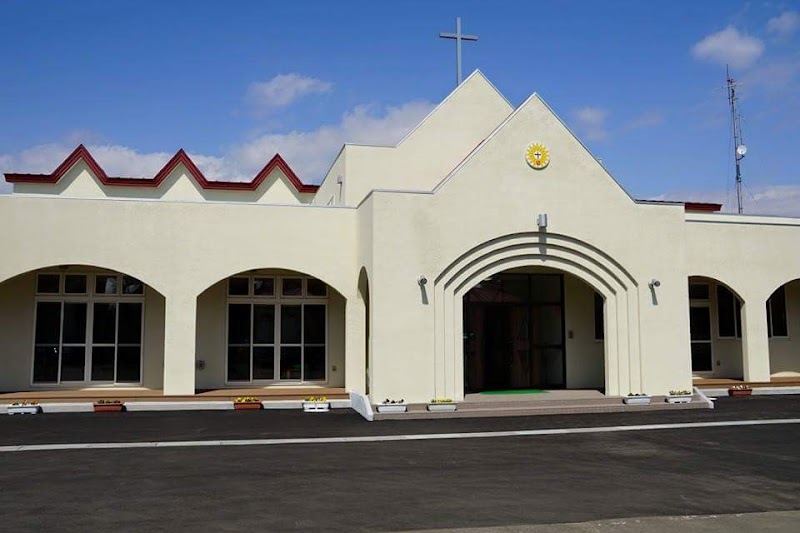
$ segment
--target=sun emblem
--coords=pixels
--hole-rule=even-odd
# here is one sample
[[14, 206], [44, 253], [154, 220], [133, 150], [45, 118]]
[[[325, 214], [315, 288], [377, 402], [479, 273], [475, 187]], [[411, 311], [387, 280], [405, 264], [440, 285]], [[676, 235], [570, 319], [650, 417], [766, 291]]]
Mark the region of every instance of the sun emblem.
[[550, 155], [548, 150], [542, 143], [532, 143], [527, 147], [526, 154], [526, 160], [530, 167], [537, 170], [541, 170], [548, 166], [550, 159]]

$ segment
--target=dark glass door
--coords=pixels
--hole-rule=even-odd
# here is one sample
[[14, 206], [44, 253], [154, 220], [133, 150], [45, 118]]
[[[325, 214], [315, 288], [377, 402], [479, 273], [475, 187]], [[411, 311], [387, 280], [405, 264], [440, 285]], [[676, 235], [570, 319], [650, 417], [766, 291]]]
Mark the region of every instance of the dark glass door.
[[555, 274], [500, 274], [480, 283], [464, 296], [465, 392], [535, 388], [565, 388], [563, 276]]

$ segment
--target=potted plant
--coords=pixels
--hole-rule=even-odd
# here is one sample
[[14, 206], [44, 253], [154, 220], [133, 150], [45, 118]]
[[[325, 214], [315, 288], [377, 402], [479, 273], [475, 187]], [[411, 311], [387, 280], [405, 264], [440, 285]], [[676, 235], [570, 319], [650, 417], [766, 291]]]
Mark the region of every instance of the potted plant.
[[677, 404], [690, 403], [692, 398], [692, 392], [688, 390], [671, 390], [666, 398], [666, 401], [671, 404]]
[[314, 396], [310, 396], [305, 399], [303, 403], [303, 408], [304, 412], [328, 412], [330, 409], [330, 403], [325, 396], [316, 397]]
[[628, 396], [623, 398], [623, 403], [630, 405], [649, 405], [651, 402], [651, 396], [643, 393], [637, 394], [630, 393]]
[[448, 398], [441, 399], [432, 399], [427, 406], [427, 410], [431, 412], [453, 412], [457, 410], [457, 406], [452, 399]]
[[119, 400], [111, 400], [101, 399], [94, 403], [94, 412], [122, 412], [124, 409], [124, 404]]
[[379, 413], [403, 413], [407, 411], [407, 406], [403, 399], [398, 400], [391, 400], [387, 398], [382, 403], [377, 405], [377, 409]]
[[9, 415], [20, 414], [37, 414], [41, 412], [41, 408], [38, 401], [34, 400], [23, 400], [14, 402], [7, 408], [7, 412]]
[[732, 397], [751, 396], [753, 391], [752, 387], [742, 384], [740, 385], [734, 385], [728, 389], [728, 395]]
[[234, 410], [259, 410], [263, 407], [258, 397], [243, 396], [245, 397], [238, 397], [234, 399]]

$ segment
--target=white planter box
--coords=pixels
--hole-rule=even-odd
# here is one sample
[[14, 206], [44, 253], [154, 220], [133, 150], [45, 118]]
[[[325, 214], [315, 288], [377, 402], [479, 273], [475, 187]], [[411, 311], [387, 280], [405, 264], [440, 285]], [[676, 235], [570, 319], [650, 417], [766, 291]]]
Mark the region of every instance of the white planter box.
[[624, 397], [623, 400], [624, 403], [630, 405], [649, 405], [651, 402], [651, 396], [630, 396], [628, 397]]
[[687, 404], [691, 402], [692, 396], [690, 395], [680, 395], [676, 396], [667, 396], [666, 401], [671, 404]]
[[427, 410], [431, 412], [453, 412], [457, 410], [457, 405], [454, 403], [432, 403], [427, 405]]
[[304, 412], [328, 412], [330, 409], [330, 402], [303, 402], [303, 408]]
[[8, 415], [21, 414], [38, 414], [40, 411], [40, 406], [8, 406], [7, 411]]
[[403, 413], [407, 411], [407, 404], [378, 404], [377, 409], [379, 413]]

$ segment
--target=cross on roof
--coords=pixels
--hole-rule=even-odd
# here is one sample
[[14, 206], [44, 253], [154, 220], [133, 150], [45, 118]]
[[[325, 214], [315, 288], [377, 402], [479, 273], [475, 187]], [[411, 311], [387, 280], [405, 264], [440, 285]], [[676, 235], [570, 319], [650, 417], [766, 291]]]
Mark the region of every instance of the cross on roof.
[[461, 31], [461, 17], [456, 17], [456, 33], [440, 33], [439, 38], [453, 39], [456, 40], [457, 70], [457, 86], [461, 84], [462, 80], [461, 53], [461, 40], [472, 41], [477, 41], [478, 37], [474, 35], [464, 35]]

